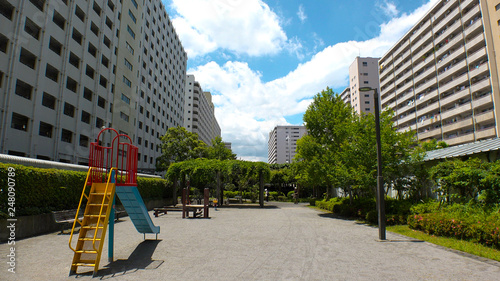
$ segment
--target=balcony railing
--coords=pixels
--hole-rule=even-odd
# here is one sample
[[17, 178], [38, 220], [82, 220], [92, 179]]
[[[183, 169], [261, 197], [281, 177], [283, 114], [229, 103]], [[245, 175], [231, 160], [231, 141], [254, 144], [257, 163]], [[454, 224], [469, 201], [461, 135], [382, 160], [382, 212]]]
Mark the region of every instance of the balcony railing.
[[491, 104], [492, 102], [492, 97], [491, 95], [487, 95], [487, 96], [480, 98], [476, 100], [472, 101], [473, 108], [477, 108], [487, 104]]
[[479, 131], [476, 131], [476, 139], [492, 138], [497, 136], [496, 130], [495, 127], [491, 127], [493, 128], [484, 129]]
[[450, 104], [466, 97], [470, 96], [469, 88], [467, 88], [460, 91], [450, 95], [445, 98], [441, 99], [441, 101], [440, 102], [442, 107], [444, 107]]
[[449, 145], [455, 145], [470, 142], [474, 141], [474, 133], [468, 133], [470, 134], [462, 135], [446, 139], [443, 140]]
[[429, 93], [421, 94], [417, 96], [417, 105], [423, 104], [424, 103], [435, 97], [437, 97], [437, 90], [435, 90]]
[[491, 85], [489, 77], [485, 79], [484, 79], [479, 82], [475, 83], [476, 84], [471, 85], [471, 91], [472, 93], [476, 93], [477, 92], [485, 89], [489, 87], [491, 88]]
[[475, 117], [475, 123], [478, 124], [487, 122], [492, 121], [494, 121], [494, 114], [493, 110], [479, 114], [476, 114]]
[[[439, 92], [442, 93], [443, 93], [468, 81], [468, 77], [467, 73], [464, 74], [456, 78], [443, 85], [439, 86]], [[463, 86], [464, 88], [467, 86]]]
[[425, 107], [418, 110], [418, 117], [423, 116], [435, 110], [438, 110], [439, 108], [439, 103], [437, 102], [435, 102]]
[[452, 131], [462, 129], [473, 125], [473, 121], [472, 118], [468, 118], [468, 119], [445, 125], [442, 127], [443, 133], [451, 132]]
[[435, 129], [420, 133], [417, 134], [417, 136], [419, 140], [423, 140], [443, 134], [441, 128], [436, 128], [438, 129]]
[[453, 109], [441, 113], [441, 117], [442, 119], [446, 119], [460, 114], [471, 110], [471, 108], [472, 108], [470, 103], [467, 103], [461, 106], [458, 106]]
[[486, 48], [484, 47], [475, 52], [469, 55], [468, 55], [467, 59], [469, 64], [471, 64], [480, 59], [484, 57], [486, 57]]

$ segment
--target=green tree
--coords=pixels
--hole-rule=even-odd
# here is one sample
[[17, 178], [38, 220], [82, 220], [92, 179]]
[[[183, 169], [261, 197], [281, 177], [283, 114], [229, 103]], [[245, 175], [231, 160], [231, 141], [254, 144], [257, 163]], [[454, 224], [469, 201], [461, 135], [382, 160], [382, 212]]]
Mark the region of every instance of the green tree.
[[232, 153], [231, 149], [225, 147], [225, 145], [222, 140], [221, 136], [217, 136], [216, 138], [212, 140], [212, 146], [208, 148], [208, 159], [227, 160], [236, 160], [236, 154]]
[[198, 139], [198, 134], [187, 131], [184, 127], [173, 127], [168, 129], [165, 135], [161, 138], [162, 144], [161, 143], [162, 155], [156, 159], [156, 167], [158, 171], [163, 171], [167, 170], [171, 163], [206, 157], [207, 155], [207, 145]]

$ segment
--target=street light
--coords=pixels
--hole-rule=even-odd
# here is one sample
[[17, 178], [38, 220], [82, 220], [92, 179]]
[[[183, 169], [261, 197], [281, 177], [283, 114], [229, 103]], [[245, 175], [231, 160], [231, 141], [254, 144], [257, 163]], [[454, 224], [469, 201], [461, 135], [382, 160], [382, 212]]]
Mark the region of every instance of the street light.
[[385, 200], [384, 196], [385, 194], [383, 186], [382, 167], [381, 137], [380, 134], [380, 112], [378, 96], [377, 88], [363, 87], [358, 89], [361, 92], [374, 91], [375, 122], [376, 133], [377, 153], [377, 207], [378, 215], [379, 237], [380, 240], [386, 240], [386, 232], [385, 209]]

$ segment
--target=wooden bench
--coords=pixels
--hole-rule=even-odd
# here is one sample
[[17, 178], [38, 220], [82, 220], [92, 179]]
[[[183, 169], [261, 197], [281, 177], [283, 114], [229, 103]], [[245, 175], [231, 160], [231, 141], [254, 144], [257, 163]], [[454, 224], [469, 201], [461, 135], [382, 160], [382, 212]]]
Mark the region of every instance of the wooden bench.
[[160, 207], [152, 209], [154, 210], [154, 216], [157, 217], [158, 217], [160, 213], [167, 214], [168, 211], [182, 211], [182, 209], [180, 208], [170, 207], [166, 207]]
[[192, 211], [193, 213], [193, 214], [192, 218], [201, 217], [202, 213], [204, 216], [204, 218], [208, 218], [208, 212], [205, 213], [205, 210], [206, 206], [204, 205], [185, 205], [184, 207], [184, 211], [188, 218], [189, 218], [189, 211]]
[[115, 221], [119, 221], [119, 218], [125, 216], [127, 213], [123, 206], [118, 206], [120, 207], [115, 207]]
[[[70, 226], [74, 223], [76, 214], [78, 209], [71, 209], [73, 210], [53, 211], [52, 212], [52, 213], [54, 220], [57, 224], [61, 224], [61, 234], [63, 234], [64, 229], [66, 225], [70, 225]], [[84, 213], [82, 209], [79, 213], [79, 219], [82, 219], [84, 214]]]

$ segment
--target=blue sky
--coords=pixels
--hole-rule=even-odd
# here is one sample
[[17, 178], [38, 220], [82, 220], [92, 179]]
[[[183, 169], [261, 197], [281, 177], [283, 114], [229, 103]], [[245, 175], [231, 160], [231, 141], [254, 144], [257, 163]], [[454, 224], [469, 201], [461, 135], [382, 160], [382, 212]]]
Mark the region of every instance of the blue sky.
[[302, 124], [302, 117], [315, 94], [328, 87], [339, 93], [348, 85], [348, 68], [356, 56], [379, 57], [392, 47], [438, 0], [377, 0], [373, 1], [357, 0], [311, 0], [307, 1], [291, 0], [163, 0], [175, 28], [188, 55], [188, 74], [193, 74], [204, 90], [212, 92], [216, 116], [222, 131], [222, 140], [231, 142], [233, 151], [240, 159], [267, 162], [267, 151], [268, 133], [277, 125]]

